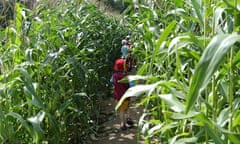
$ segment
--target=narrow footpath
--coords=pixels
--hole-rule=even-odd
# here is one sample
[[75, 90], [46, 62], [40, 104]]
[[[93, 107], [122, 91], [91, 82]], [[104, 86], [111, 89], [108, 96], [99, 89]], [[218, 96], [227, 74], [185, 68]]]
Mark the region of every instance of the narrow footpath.
[[110, 98], [111, 99], [107, 99], [103, 102], [104, 108], [103, 106], [103, 111], [102, 113], [107, 116], [106, 122], [103, 123], [100, 128], [101, 128], [102, 133], [101, 133], [97, 136], [96, 136], [95, 140], [92, 141], [93, 144], [144, 144], [144, 141], [142, 140], [138, 131], [138, 120], [142, 113], [142, 109], [140, 107], [136, 107], [136, 100], [133, 99], [132, 102], [131, 107], [130, 105], [131, 116], [134, 122], [134, 126], [132, 128], [128, 128], [128, 130], [124, 131], [123, 131], [119, 129], [120, 125], [119, 126], [120, 120], [119, 122], [119, 117], [115, 111], [114, 110], [115, 105], [114, 104], [114, 100]]
[[[120, 122], [119, 117], [116, 112], [115, 109], [115, 103], [112, 97], [107, 99], [106, 99], [102, 102], [102, 114], [106, 116], [102, 119], [104, 119], [104, 123], [99, 128], [101, 132], [97, 135], [93, 137], [91, 143], [94, 144], [145, 144], [141, 137], [140, 136], [138, 126], [138, 121], [142, 113], [142, 109], [140, 107], [136, 107], [136, 103], [139, 102], [134, 98], [131, 99], [131, 103], [130, 107], [131, 117], [134, 122], [134, 126], [125, 131], [120, 130]], [[111, 9], [110, 7], [105, 5], [103, 1], [97, 0], [88, 0], [97, 6], [100, 10], [104, 11], [107, 15], [116, 17], [120, 17], [121, 15], [119, 11]]]

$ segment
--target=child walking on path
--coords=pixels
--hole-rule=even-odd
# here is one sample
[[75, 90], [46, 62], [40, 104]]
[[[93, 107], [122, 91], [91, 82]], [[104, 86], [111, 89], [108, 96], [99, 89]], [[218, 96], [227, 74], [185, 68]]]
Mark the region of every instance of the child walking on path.
[[[114, 66], [114, 72], [112, 76], [111, 81], [113, 83], [114, 87], [114, 99], [116, 104], [118, 103], [121, 98], [127, 90], [129, 88], [129, 84], [127, 83], [120, 83], [119, 80], [120, 80], [127, 76], [126, 69], [127, 71], [126, 60], [122, 58], [116, 60]], [[130, 117], [130, 113], [128, 112], [130, 100], [130, 98], [127, 98], [118, 109], [120, 121], [120, 129], [123, 130], [127, 130], [127, 128], [126, 124], [130, 125], [131, 126], [134, 124]], [[127, 117], [124, 116], [127, 115]]]

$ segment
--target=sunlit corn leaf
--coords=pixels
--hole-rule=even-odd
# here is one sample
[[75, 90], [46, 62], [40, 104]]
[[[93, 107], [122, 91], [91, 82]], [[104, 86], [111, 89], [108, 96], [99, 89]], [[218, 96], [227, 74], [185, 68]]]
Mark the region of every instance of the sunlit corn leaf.
[[[178, 134], [171, 139], [170, 144], [181, 144], [192, 143], [196, 143], [198, 139], [199, 138], [195, 137], [188, 138], [186, 137], [190, 135], [190, 133], [181, 133], [179, 134]], [[180, 138], [180, 137], [184, 137], [185, 138]]]
[[144, 123], [146, 122], [145, 117], [149, 116], [151, 114], [149, 113], [143, 113], [139, 119], [138, 124], [139, 129], [140, 128], [143, 127]]
[[[218, 32], [218, 30], [222, 30], [221, 25], [218, 24], [222, 24], [223, 19], [222, 15], [223, 17], [223, 13], [225, 9], [223, 8], [219, 8], [221, 7], [217, 8], [214, 12], [214, 22], [213, 20], [214, 26], [214, 31], [217, 32]], [[223, 31], [219, 31], [221, 32]]]
[[192, 118], [198, 115], [199, 114], [201, 113], [199, 112], [190, 111], [188, 114], [178, 113], [172, 113], [171, 118], [174, 119], [187, 119]]
[[167, 103], [167, 104], [173, 111], [178, 112], [184, 112], [185, 110], [185, 105], [182, 104], [177, 98], [177, 97], [172, 94], [159, 94], [158, 96], [164, 101]]
[[177, 9], [174, 9], [168, 12], [167, 15], [181, 15], [185, 13], [186, 11], [184, 9], [180, 8], [175, 8]]
[[150, 123], [147, 121], [142, 125], [141, 130], [142, 135], [143, 134], [147, 133], [148, 129], [149, 131]]
[[28, 118], [27, 120], [33, 125], [33, 129], [35, 136], [35, 141], [38, 142], [41, 136], [44, 132], [40, 125], [42, 122], [45, 116], [45, 112], [44, 111], [40, 111], [36, 116]]
[[161, 124], [154, 125], [153, 127], [148, 130], [148, 135], [151, 136], [152, 136], [160, 132], [162, 127], [164, 124], [165, 123], [161, 123]]
[[191, 40], [189, 36], [185, 36], [185, 35], [183, 36], [176, 37], [170, 42], [168, 50], [168, 54], [169, 52], [170, 54], [174, 52], [178, 49], [186, 46], [190, 44], [191, 43], [193, 42], [189, 41], [190, 40]]
[[189, 138], [181, 138], [177, 140], [176, 140], [174, 144], [180, 144], [193, 143], [197, 143], [198, 137], [191, 137]]
[[217, 125], [220, 125], [218, 126], [222, 127], [226, 126], [229, 121], [229, 114], [230, 110], [228, 106], [227, 108], [221, 110], [221, 111], [217, 119]]
[[127, 77], [120, 80], [117, 82], [124, 83], [128, 83], [130, 81], [144, 80], [148, 79], [150, 76], [146, 76], [136, 75], [128, 75]]
[[129, 97], [137, 97], [142, 95], [145, 94], [148, 96], [148, 95], [152, 95], [151, 94], [155, 88], [156, 88], [159, 83], [159, 82], [156, 83], [148, 85], [137, 85], [128, 89], [122, 97], [116, 106], [115, 109], [116, 111], [119, 108], [124, 100]]
[[227, 102], [228, 101], [229, 89], [229, 82], [227, 81], [221, 81], [219, 85], [219, 90], [221, 94], [224, 98]]
[[214, 37], [204, 51], [197, 66], [196, 67], [190, 86], [190, 90], [188, 94], [187, 99], [186, 112], [188, 112], [193, 106], [198, 98], [200, 91], [205, 88], [214, 73], [217, 69], [220, 64], [223, 60], [223, 59], [226, 54], [230, 49], [230, 48], [234, 43], [240, 39], [240, 35], [234, 34], [221, 34]]

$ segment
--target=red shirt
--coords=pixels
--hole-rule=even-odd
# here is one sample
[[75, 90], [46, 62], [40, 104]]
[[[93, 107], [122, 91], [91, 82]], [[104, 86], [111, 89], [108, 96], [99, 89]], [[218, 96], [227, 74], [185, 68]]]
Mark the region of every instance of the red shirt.
[[121, 98], [122, 97], [129, 87], [129, 83], [123, 83], [117, 82], [128, 75], [127, 74], [119, 72], [115, 72], [113, 75], [114, 92], [114, 99], [116, 100], [120, 100]]

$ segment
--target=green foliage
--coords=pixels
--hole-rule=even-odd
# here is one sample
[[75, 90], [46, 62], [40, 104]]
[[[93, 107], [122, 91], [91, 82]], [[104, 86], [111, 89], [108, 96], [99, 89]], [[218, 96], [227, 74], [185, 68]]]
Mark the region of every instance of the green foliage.
[[16, 21], [4, 30], [0, 35], [6, 40], [1, 46], [1, 50], [2, 54], [0, 58], [1, 62], [0, 93], [0, 112], [1, 116], [0, 133], [0, 142], [17, 143], [81, 143], [87, 141], [89, 135], [98, 131], [100, 104], [100, 100], [108, 96], [111, 92], [109, 81], [114, 60], [121, 55], [119, 49], [123, 37], [129, 32], [129, 28], [120, 24], [115, 18], [106, 16], [93, 5], [83, 3], [71, 2], [62, 4], [53, 8], [49, 9], [44, 4], [37, 7], [34, 11], [30, 11], [17, 3], [15, 8], [16, 10]]
[[16, 12], [14, 23], [2, 31], [0, 35], [4, 40], [1, 44], [0, 70], [1, 68], [0, 85], [0, 140], [4, 143], [80, 143], [87, 142], [87, 136], [98, 131], [100, 99], [111, 93], [111, 88], [108, 83], [112, 70], [112, 66], [115, 59], [120, 56], [119, 49], [121, 40], [127, 33], [132, 32], [133, 46], [138, 65], [138, 71], [136, 76], [130, 76], [121, 82], [131, 80], [142, 83], [129, 89], [121, 100], [133, 96], [142, 98], [140, 102], [146, 109], [139, 120], [139, 130], [147, 143], [239, 143], [240, 128], [239, 123], [239, 107], [240, 103], [239, 94], [239, 42], [238, 1], [218, 1], [186, 0], [182, 1], [174, 0], [142, 0], [137, 1], [125, 0], [129, 5], [123, 13], [124, 17], [119, 20], [105, 15], [93, 5], [86, 5], [81, 1], [50, 1], [39, 5], [33, 12], [17, 4], [15, 8]]
[[[121, 102], [128, 97], [142, 97], [140, 103], [145, 107], [145, 111], [139, 121], [139, 128], [144, 138], [146, 143], [239, 143], [238, 137], [240, 136], [239, 127], [235, 125], [238, 118], [239, 100], [238, 84], [237, 79], [239, 79], [239, 69], [236, 65], [238, 60], [239, 46], [240, 37], [238, 32], [239, 24], [236, 18], [239, 12], [237, 8], [239, 4], [238, 0], [234, 2], [208, 1], [196, 0], [190, 1], [178, 1], [174, 0], [168, 1], [143, 1], [131, 1], [131, 4], [126, 11], [129, 15], [126, 19], [132, 24], [137, 27], [136, 45], [142, 64], [138, 71], [138, 76], [134, 77], [129, 77], [128, 80], [141, 81], [144, 79], [145, 83], [131, 88], [125, 93]], [[121, 104], [119, 103], [116, 108]]]

